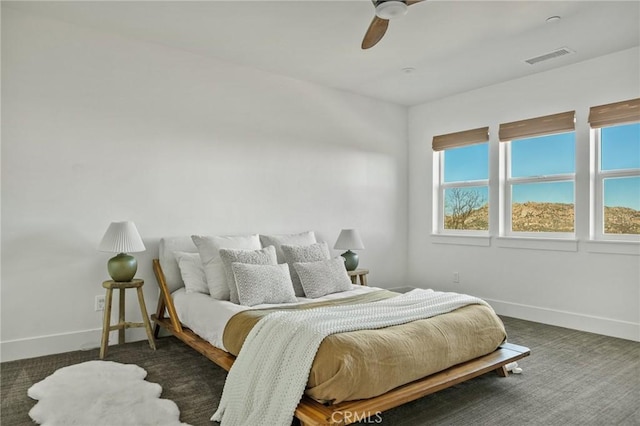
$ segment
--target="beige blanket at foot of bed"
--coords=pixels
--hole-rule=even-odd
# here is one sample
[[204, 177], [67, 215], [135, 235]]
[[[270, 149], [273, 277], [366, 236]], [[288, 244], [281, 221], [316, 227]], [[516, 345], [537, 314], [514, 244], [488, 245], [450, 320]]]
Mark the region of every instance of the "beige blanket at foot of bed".
[[[445, 369], [454, 365], [492, 352], [505, 340], [506, 334], [503, 324], [490, 307], [479, 305], [470, 305], [443, 315], [377, 330], [365, 330], [336, 334], [325, 338], [316, 355], [309, 378], [306, 393], [314, 399], [333, 403], [374, 397], [402, 385]], [[223, 342], [230, 353], [237, 356], [244, 341], [253, 326], [264, 316], [279, 309], [245, 310], [231, 318], [224, 331]], [[393, 297], [398, 294], [387, 291], [378, 291], [357, 296], [325, 302], [291, 306], [286, 309], [307, 309], [334, 304], [366, 303]]]

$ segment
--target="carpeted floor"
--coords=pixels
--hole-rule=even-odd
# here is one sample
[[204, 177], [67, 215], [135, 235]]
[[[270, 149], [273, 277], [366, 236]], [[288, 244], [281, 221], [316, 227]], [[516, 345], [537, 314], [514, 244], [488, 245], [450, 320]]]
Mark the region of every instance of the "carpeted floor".
[[[509, 318], [503, 318], [511, 342], [531, 347], [532, 356], [519, 361], [524, 373], [503, 378], [491, 373], [381, 414], [382, 424], [395, 426], [438, 425], [640, 425], [640, 343]], [[181, 420], [192, 425], [215, 425], [209, 419], [217, 406], [226, 375], [224, 371], [176, 339], [171, 337], [159, 339], [157, 352], [150, 350], [146, 341], [110, 347], [106, 360], [137, 364], [148, 371], [147, 381], [159, 383], [164, 389], [162, 396], [176, 402], [181, 411]], [[27, 388], [62, 367], [98, 358], [98, 349], [93, 349], [0, 364], [1, 398], [0, 424], [8, 426], [33, 425], [27, 413], [35, 403], [27, 395]], [[380, 424], [380, 418], [370, 418], [370, 424]]]

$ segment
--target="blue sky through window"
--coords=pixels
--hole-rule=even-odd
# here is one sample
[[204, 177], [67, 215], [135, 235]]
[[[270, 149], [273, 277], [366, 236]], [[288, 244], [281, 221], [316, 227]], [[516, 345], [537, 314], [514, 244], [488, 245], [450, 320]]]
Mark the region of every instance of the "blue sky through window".
[[531, 138], [511, 141], [511, 177], [529, 177], [573, 173], [575, 172], [575, 132]]
[[611, 207], [628, 207], [636, 210], [640, 210], [640, 177], [625, 177], [623, 178], [608, 178], [604, 180], [604, 206]]
[[[601, 171], [632, 169], [640, 169], [640, 123], [622, 125], [601, 128]], [[626, 178], [612, 178], [604, 180], [604, 205], [610, 207], [628, 207], [640, 211], [640, 177], [628, 177]]]
[[[511, 142], [511, 177], [526, 177], [545, 176], [571, 173], [575, 173], [575, 133], [571, 132], [517, 140]], [[559, 182], [555, 183], [527, 184], [514, 186], [512, 193], [512, 203], [535, 202], [574, 204], [573, 182]]]
[[488, 179], [489, 171], [488, 143], [482, 143], [459, 148], [449, 149], [444, 152], [445, 159], [444, 162], [444, 182], [450, 182], [467, 181]]
[[601, 169], [606, 170], [625, 169], [640, 168], [640, 123], [602, 128], [601, 135], [602, 154]]
[[[512, 177], [528, 177], [570, 173], [575, 173], [575, 132], [565, 133], [513, 141], [511, 145], [512, 163]], [[601, 170], [640, 169], [640, 123], [601, 128]], [[489, 179], [488, 142], [460, 148], [446, 150], [444, 154], [444, 183]], [[540, 202], [574, 203], [573, 183], [558, 184], [534, 184], [520, 185], [512, 192], [513, 202], [522, 203], [529, 201]], [[640, 211], [640, 178], [620, 178], [605, 180], [604, 205], [614, 207], [629, 207]]]
[[512, 190], [512, 203], [538, 202], [545, 203], [557, 203], [574, 204], [574, 186], [573, 182], [545, 182], [543, 183], [534, 183], [513, 185]]

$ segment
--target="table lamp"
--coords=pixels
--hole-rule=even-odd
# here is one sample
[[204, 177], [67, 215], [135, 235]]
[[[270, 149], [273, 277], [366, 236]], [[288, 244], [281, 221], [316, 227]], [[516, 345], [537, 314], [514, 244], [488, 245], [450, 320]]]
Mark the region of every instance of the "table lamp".
[[122, 222], [112, 222], [109, 226], [98, 247], [98, 251], [119, 253], [108, 261], [108, 272], [112, 279], [117, 282], [128, 282], [134, 279], [137, 269], [137, 260], [126, 252], [140, 252], [146, 249], [134, 223], [130, 221], [124, 221]]
[[359, 260], [357, 254], [350, 250], [357, 250], [364, 249], [364, 246], [357, 230], [353, 229], [343, 229], [340, 233], [338, 238], [334, 246], [335, 249], [346, 249], [346, 252], [341, 254], [344, 258], [347, 271], [352, 271], [357, 268]]

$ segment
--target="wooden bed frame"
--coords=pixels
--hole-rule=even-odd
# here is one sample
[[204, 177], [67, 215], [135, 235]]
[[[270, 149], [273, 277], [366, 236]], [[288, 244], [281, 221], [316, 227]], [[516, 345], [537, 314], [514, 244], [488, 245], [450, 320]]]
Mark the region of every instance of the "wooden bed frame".
[[[442, 371], [396, 388], [382, 395], [368, 399], [349, 401], [331, 405], [324, 405], [305, 395], [297, 407], [295, 414], [302, 426], [319, 425], [345, 425], [363, 420], [370, 417], [379, 416], [382, 412], [492, 371], [503, 377], [508, 377], [507, 364], [528, 356], [530, 352], [529, 348], [508, 343], [504, 343], [494, 352], [454, 366]], [[178, 318], [159, 260], [154, 258], [153, 267], [160, 290], [156, 313], [150, 317], [155, 322], [154, 337], [158, 337], [160, 327], [165, 329], [191, 347], [225, 370], [229, 371], [235, 360], [234, 356], [212, 345], [181, 324]]]

